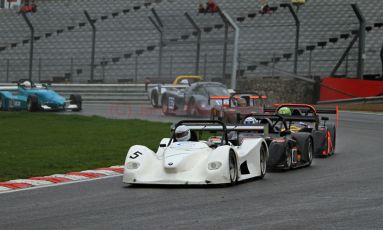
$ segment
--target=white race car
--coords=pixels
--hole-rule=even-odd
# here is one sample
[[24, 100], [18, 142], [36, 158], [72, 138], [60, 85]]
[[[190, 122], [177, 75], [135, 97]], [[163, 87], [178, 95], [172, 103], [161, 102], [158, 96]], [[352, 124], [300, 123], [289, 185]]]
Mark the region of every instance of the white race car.
[[[156, 153], [144, 146], [136, 145], [131, 147], [126, 157], [124, 168], [123, 182], [130, 184], [173, 184], [177, 185], [186, 184], [235, 184], [235, 182], [257, 177], [262, 178], [266, 175], [266, 164], [269, 154], [266, 142], [262, 137], [267, 129], [263, 126], [227, 126], [223, 123], [219, 121], [204, 121], [200, 120], [196, 121], [189, 120], [187, 121], [181, 121], [175, 125], [171, 138], [163, 138]], [[181, 142], [176, 140], [174, 130], [181, 125], [185, 125], [190, 129], [191, 137], [189, 141]], [[206, 141], [197, 139], [205, 137]], [[207, 135], [215, 134], [207, 139]], [[230, 141], [227, 136], [231, 136]]]

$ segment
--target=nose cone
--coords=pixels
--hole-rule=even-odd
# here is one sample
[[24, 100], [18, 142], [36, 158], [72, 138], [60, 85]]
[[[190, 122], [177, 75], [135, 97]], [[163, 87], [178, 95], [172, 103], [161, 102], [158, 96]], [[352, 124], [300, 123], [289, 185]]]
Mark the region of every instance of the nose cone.
[[65, 98], [62, 97], [55, 92], [50, 90], [46, 90], [46, 91], [37, 92], [36, 94], [42, 101], [51, 103], [64, 104], [65, 102]]
[[187, 161], [187, 159], [190, 154], [189, 153], [185, 153], [183, 154], [178, 154], [166, 157], [165, 158], [164, 163], [164, 167], [167, 168], [171, 169], [173, 168], [177, 168], [183, 161]]
[[209, 149], [207, 145], [202, 143], [196, 142], [182, 142], [184, 143], [178, 142], [180, 143], [173, 143], [170, 148], [166, 150], [164, 157], [163, 165], [165, 169], [177, 169], [177, 171], [185, 171], [189, 170], [198, 162], [202, 159], [207, 158]]

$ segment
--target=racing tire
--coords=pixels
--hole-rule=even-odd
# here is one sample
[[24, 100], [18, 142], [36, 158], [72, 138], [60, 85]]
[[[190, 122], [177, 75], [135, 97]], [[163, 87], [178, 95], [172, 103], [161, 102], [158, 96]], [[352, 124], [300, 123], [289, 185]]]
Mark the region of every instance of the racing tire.
[[5, 105], [5, 99], [1, 94], [0, 97], [0, 111], [5, 111], [6, 110]]
[[162, 104], [161, 102], [162, 106], [160, 107], [162, 107], [162, 111], [164, 115], [170, 115], [168, 108], [168, 99], [165, 95], [162, 100]]
[[285, 169], [287, 170], [291, 168], [292, 168], [292, 153], [291, 149], [287, 146], [286, 147], [286, 154]]
[[198, 110], [196, 108], [196, 104], [193, 98], [192, 98], [189, 103], [188, 106], [188, 113], [187, 111], [188, 116], [197, 117], [199, 116]]
[[335, 125], [329, 125], [328, 128], [329, 132], [330, 130], [331, 140], [331, 153], [330, 151], [329, 155], [333, 155], [335, 154], [336, 142], [336, 129]]
[[159, 107], [158, 102], [158, 93], [155, 91], [154, 90], [151, 94], [151, 99], [150, 97], [151, 104], [153, 108], [157, 108]]
[[261, 173], [260, 178], [264, 178], [265, 174], [266, 176], [267, 166], [267, 152], [265, 147], [263, 145], [260, 150], [260, 169]]
[[313, 156], [314, 148], [313, 144], [313, 140], [310, 138], [308, 138], [306, 142], [307, 150], [306, 148], [308, 160], [307, 167], [311, 165], [312, 164]]
[[213, 108], [211, 111], [210, 120], [216, 120], [216, 110]]
[[30, 112], [34, 112], [38, 111], [39, 107], [38, 103], [38, 99], [37, 96], [33, 95], [32, 95], [28, 97], [27, 102], [27, 111]]
[[215, 120], [222, 121], [222, 117], [220, 115], [220, 111], [216, 110], [218, 109], [213, 108], [212, 110], [211, 108], [211, 113], [210, 120]]
[[70, 104], [78, 105], [77, 106], [78, 108], [77, 109], [73, 109], [73, 111], [81, 111], [82, 109], [82, 97], [79, 95], [71, 94], [69, 100], [70, 98]]
[[230, 151], [229, 156], [228, 162], [229, 164], [229, 171], [230, 185], [235, 185], [237, 183], [238, 177], [238, 169], [237, 160], [234, 152]]

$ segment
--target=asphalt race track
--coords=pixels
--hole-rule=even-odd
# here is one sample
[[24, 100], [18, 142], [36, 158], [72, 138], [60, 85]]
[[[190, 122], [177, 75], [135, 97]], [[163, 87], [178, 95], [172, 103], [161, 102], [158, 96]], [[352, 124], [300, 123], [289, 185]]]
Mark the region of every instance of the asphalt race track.
[[[250, 181], [233, 187], [208, 188], [204, 187], [153, 187], [132, 187], [123, 185], [120, 177], [8, 193], [0, 194], [0, 229], [209, 229], [383, 229], [383, 119], [383, 115], [342, 112], [337, 133], [337, 145], [336, 154], [329, 159], [315, 158], [312, 167], [284, 172], [269, 172], [263, 180]], [[121, 113], [120, 116], [110, 113], [108, 106], [99, 106], [94, 105], [84, 108], [94, 110], [81, 113], [85, 115], [96, 114], [116, 118], [128, 118]], [[167, 119], [160, 116], [159, 120]]]

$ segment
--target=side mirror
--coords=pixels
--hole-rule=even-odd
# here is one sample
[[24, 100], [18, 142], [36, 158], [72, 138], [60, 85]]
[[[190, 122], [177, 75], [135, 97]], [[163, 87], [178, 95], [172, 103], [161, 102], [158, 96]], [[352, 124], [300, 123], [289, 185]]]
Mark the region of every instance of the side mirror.
[[328, 121], [330, 119], [327, 117], [321, 117], [321, 120], [324, 121]]

